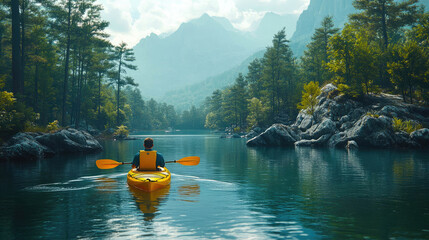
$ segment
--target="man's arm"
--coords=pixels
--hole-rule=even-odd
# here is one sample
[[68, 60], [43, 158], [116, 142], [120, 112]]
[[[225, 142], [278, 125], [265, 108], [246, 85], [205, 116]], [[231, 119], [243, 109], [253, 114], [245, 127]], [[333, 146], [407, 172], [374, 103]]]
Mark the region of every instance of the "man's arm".
[[164, 167], [165, 167], [165, 162], [163, 157], [162, 154], [157, 153], [157, 157], [156, 162], [157, 166]]

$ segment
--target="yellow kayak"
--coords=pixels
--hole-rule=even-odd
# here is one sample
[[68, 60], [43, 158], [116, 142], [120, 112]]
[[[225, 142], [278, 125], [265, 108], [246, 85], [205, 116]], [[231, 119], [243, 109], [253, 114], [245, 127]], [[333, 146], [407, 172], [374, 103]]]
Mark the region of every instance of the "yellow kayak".
[[163, 171], [139, 171], [135, 168], [128, 172], [127, 177], [127, 181], [129, 185], [136, 188], [146, 192], [151, 192], [165, 187], [169, 185], [171, 180], [171, 173], [167, 168], [163, 168]]

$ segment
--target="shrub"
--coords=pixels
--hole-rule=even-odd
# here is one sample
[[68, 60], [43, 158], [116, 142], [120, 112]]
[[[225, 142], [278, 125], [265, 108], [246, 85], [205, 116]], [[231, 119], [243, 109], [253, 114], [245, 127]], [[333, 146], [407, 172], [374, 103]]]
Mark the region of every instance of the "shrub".
[[53, 132], [58, 130], [59, 128], [58, 120], [54, 120], [54, 121], [48, 124], [46, 128], [47, 128], [48, 131]]
[[409, 134], [413, 132], [422, 128], [422, 125], [414, 122], [410, 120], [406, 121], [404, 121], [395, 117], [394, 117], [392, 121], [392, 126], [395, 132], [404, 131], [408, 133]]
[[115, 131], [113, 135], [115, 137], [113, 138], [119, 139], [123, 139], [127, 137], [128, 137], [129, 133], [129, 129], [128, 131], [127, 126], [121, 125], [122, 126], [118, 126], [116, 131]]
[[379, 118], [380, 116], [380, 115], [375, 113], [375, 111], [370, 111], [366, 113], [366, 115], [374, 118]]
[[318, 101], [317, 97], [321, 94], [321, 90], [319, 86], [319, 82], [314, 82], [312, 81], [304, 85], [304, 90], [302, 93], [302, 98], [301, 102], [297, 105], [298, 109], [307, 109], [307, 113], [310, 115], [314, 115], [316, 104], [317, 106]]

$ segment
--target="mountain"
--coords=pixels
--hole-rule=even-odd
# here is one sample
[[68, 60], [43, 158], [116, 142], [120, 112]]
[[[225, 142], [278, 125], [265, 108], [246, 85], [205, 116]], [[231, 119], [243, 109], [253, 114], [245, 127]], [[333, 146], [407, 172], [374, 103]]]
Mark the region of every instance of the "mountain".
[[[151, 63], [146, 63], [151, 65], [147, 71], [146, 75], [162, 85], [162, 89], [154, 89], [154, 84], [148, 88], [152, 97], [157, 91], [166, 93], [159, 100], [176, 106], [177, 109], [184, 110], [193, 105], [198, 105], [202, 103], [206, 97], [210, 95], [214, 90], [223, 88], [233, 83], [239, 72], [247, 73], [247, 65], [257, 57], [262, 57], [264, 52], [265, 47], [270, 45], [274, 35], [284, 27], [288, 36], [291, 36], [294, 30], [298, 16], [293, 14], [281, 15], [269, 12], [265, 14], [253, 32], [242, 32], [234, 28], [230, 22], [225, 18], [217, 17], [211, 17], [205, 14], [201, 18], [193, 20], [188, 23], [183, 24], [177, 31], [165, 39], [160, 39], [155, 34], [143, 40], [140, 45], [135, 48], [137, 60], [141, 55], [150, 53], [149, 49], [154, 48], [147, 46], [147, 50], [143, 51], [137, 52], [144, 44], [156, 46], [155, 41], [158, 43], [165, 41], [171, 44], [178, 45], [173, 41], [179, 39], [176, 35], [183, 37], [183, 41], [191, 41], [193, 48], [188, 48], [183, 53], [181, 59], [186, 62], [188, 61], [191, 66], [190, 72], [175, 70], [176, 64], [168, 70], [176, 72], [171, 79], [175, 79], [173, 83], [166, 81], [160, 82], [164, 76], [156, 76], [159, 78], [154, 78], [154, 71], [160, 71]], [[194, 43], [195, 35], [201, 33], [193, 29], [197, 26], [206, 27], [214, 24], [220, 36], [213, 35], [206, 41], [211, 41], [213, 46], [215, 44], [219, 47], [213, 51], [211, 46], [203, 46], [199, 43]], [[233, 59], [231, 54], [234, 52], [242, 58], [241, 61], [234, 61], [240, 57]], [[232, 40], [236, 42], [242, 42], [240, 46], [236, 45], [231, 48]], [[200, 52], [200, 58], [193, 57], [192, 52]], [[136, 75], [136, 79], [144, 74], [141, 69]], [[159, 75], [166, 75], [166, 70], [156, 73]], [[169, 54], [173, 59], [176, 52]], [[153, 54], [160, 51], [158, 46]], [[183, 28], [188, 32], [182, 34]], [[226, 38], [229, 34], [228, 40], [221, 40]], [[143, 81], [144, 87], [148, 86]], [[207, 49], [200, 49], [202, 47]], [[143, 56], [144, 59], [148, 57]]]
[[251, 34], [257, 38], [263, 43], [270, 46], [274, 34], [275, 34], [279, 31], [285, 26], [286, 35], [289, 40], [295, 31], [297, 21], [300, 14], [289, 14], [281, 15], [271, 12], [267, 12], [264, 16], [259, 23], [257, 28]]
[[167, 103], [175, 106], [176, 110], [181, 111], [190, 109], [191, 105], [198, 106], [202, 104], [206, 97], [210, 96], [214, 91], [218, 89], [222, 89], [230, 85], [234, 82], [237, 77], [239, 73], [246, 75], [248, 71], [248, 66], [254, 59], [263, 57], [265, 50], [260, 50], [245, 60], [239, 65], [232, 68], [218, 75], [208, 78], [201, 82], [186, 86], [177, 90], [171, 91], [166, 93], [162, 100]]
[[138, 71], [128, 71], [129, 75], [135, 79], [145, 97], [153, 97], [161, 101], [165, 98], [172, 99], [165, 93], [188, 87], [194, 84], [205, 82], [209, 79], [214, 79], [225, 72], [242, 64], [248, 57], [270, 45], [273, 35], [284, 27], [289, 35], [295, 28], [297, 15], [280, 15], [273, 13], [266, 13], [259, 23], [257, 28], [251, 32], [246, 32], [236, 29], [226, 18], [211, 16], [205, 14], [198, 18], [182, 24], [174, 33], [161, 37], [153, 34], [141, 40], [133, 49], [136, 57], [134, 64], [138, 66]]
[[[358, 11], [353, 7], [353, 0], [311, 0], [309, 5], [307, 9], [303, 11], [298, 20], [296, 26], [296, 30], [291, 39], [289, 40], [291, 41], [290, 45], [294, 54], [298, 57], [302, 56], [307, 44], [310, 42], [315, 29], [320, 27], [322, 20], [327, 16], [332, 16], [334, 21], [335, 27], [342, 28], [347, 21], [348, 23], [348, 15], [349, 15]], [[429, 9], [429, 0], [419, 0], [420, 4], [426, 7], [427, 12]], [[395, 0], [399, 2], [403, 0]]]
[[322, 20], [327, 16], [332, 16], [336, 28], [337, 27], [342, 28], [344, 24], [348, 21], [348, 15], [356, 11], [352, 4], [353, 0], [311, 0], [309, 5], [307, 9], [303, 11], [299, 18], [297, 22], [296, 30], [291, 39], [290, 38], [291, 44], [290, 45], [294, 54], [298, 57], [302, 55], [307, 45], [310, 41], [315, 29], [320, 27]]
[[138, 71], [129, 71], [129, 75], [134, 78], [141, 88], [143, 95], [154, 97], [159, 97], [169, 91], [191, 84], [202, 81], [208, 77], [216, 75], [234, 66], [238, 65], [249, 56], [262, 47], [258, 44], [258, 40], [234, 29], [227, 19], [215, 18], [205, 14], [199, 18], [182, 24], [177, 31], [170, 35], [163, 38], [153, 34], [141, 40], [133, 49], [136, 57], [134, 64], [138, 66]]

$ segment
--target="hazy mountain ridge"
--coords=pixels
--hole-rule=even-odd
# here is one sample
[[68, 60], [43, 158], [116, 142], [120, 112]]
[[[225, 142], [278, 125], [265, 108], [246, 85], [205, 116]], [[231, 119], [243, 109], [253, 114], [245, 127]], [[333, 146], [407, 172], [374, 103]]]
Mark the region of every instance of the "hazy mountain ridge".
[[[267, 19], [263, 18], [254, 32], [244, 32], [234, 28], [232, 24], [225, 18], [219, 17], [212, 17], [206, 14], [197, 19], [184, 23], [173, 33], [162, 38], [153, 34], [141, 40], [134, 48], [136, 59], [135, 65], [140, 69], [136, 71], [130, 71], [129, 75], [133, 77], [140, 86], [143, 95], [156, 98], [165, 101], [161, 97], [167, 92], [176, 90], [197, 83], [201, 83], [230, 69], [241, 64], [251, 55], [269, 45], [273, 34], [282, 28], [293, 29], [296, 23], [291, 15], [282, 16], [269, 12]], [[268, 37], [259, 35], [265, 32], [271, 32]], [[278, 21], [278, 19], [286, 19], [284, 23]], [[272, 28], [266, 29], [267, 24]]]
[[203, 80], [208, 77], [216, 75], [234, 66], [239, 64], [258, 49], [258, 45], [257, 40], [248, 36], [238, 31], [231, 31], [232, 26], [228, 28], [227, 25], [219, 23], [219, 18], [216, 20], [205, 14], [201, 18], [182, 24], [176, 32], [164, 38], [159, 38], [155, 33], [140, 41], [134, 48], [138, 70], [130, 73], [140, 85], [143, 94], [153, 97], [159, 96], [167, 91]]
[[[185, 86], [175, 90], [169, 91], [162, 97], [162, 101], [176, 106], [178, 110], [184, 110], [193, 105], [200, 105], [204, 100], [208, 96], [215, 90], [224, 88], [233, 83], [240, 72], [246, 74], [248, 64], [257, 57], [259, 58], [263, 56], [265, 47], [270, 46], [274, 34], [284, 28], [286, 29], [287, 36], [291, 36], [295, 29], [296, 20], [298, 19], [298, 15], [291, 14], [281, 15], [270, 12], [268, 12], [260, 21], [254, 31], [250, 32], [241, 32], [233, 27], [231, 23], [227, 19], [218, 17], [211, 17], [211, 19], [219, 23], [226, 30], [242, 34], [245, 39], [249, 39], [256, 42], [259, 50], [252, 51], [253, 55], [245, 59], [244, 61], [236, 63], [234, 67], [228, 67], [218, 74], [201, 78], [199, 82], [194, 83], [190, 83]], [[194, 24], [201, 25], [200, 19], [189, 21], [189, 24]], [[208, 15], [203, 15], [203, 17], [208, 17]]]
[[265, 50], [260, 50], [244, 61], [239, 65], [216, 76], [210, 77], [205, 80], [201, 82], [190, 85], [174, 91], [167, 92], [162, 100], [167, 103], [175, 106], [178, 111], [188, 110], [192, 105], [197, 106], [202, 104], [206, 97], [210, 96], [212, 92], [218, 89], [222, 89], [230, 85], [234, 82], [237, 77], [239, 73], [246, 75], [248, 71], [248, 66], [254, 59], [263, 57]]

